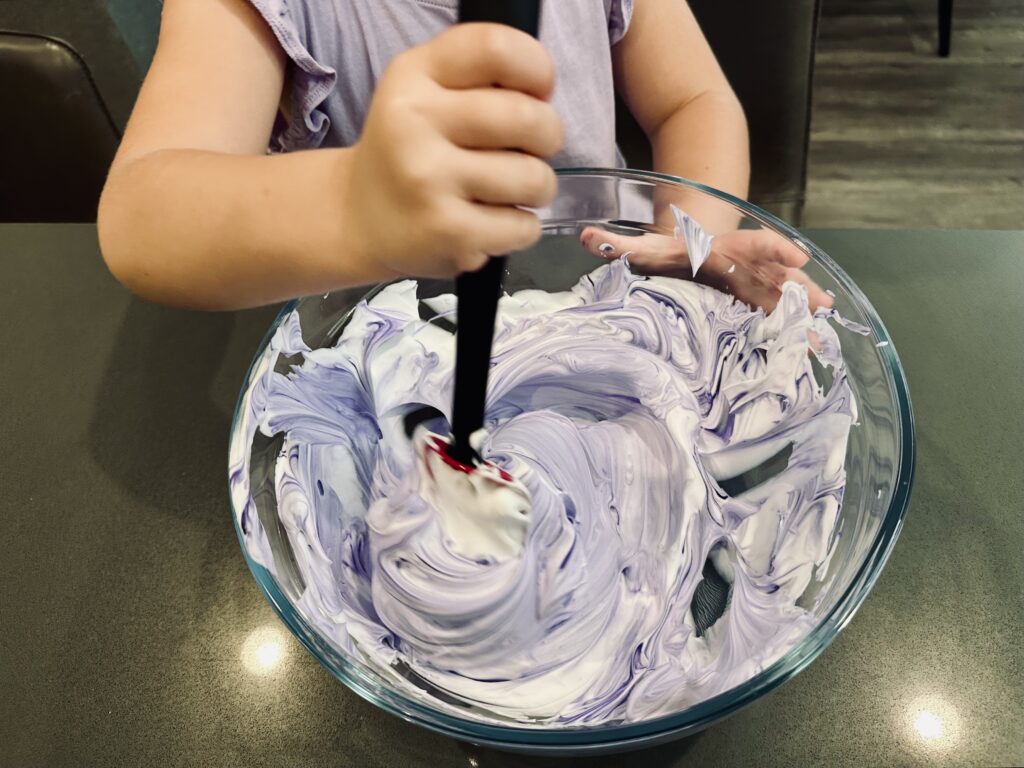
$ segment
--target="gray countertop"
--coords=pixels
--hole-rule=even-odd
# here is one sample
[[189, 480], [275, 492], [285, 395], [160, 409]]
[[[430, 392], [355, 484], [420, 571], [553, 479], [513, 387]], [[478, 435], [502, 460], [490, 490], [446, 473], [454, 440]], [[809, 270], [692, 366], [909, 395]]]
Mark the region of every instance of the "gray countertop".
[[[0, 225], [0, 306], [5, 324], [0, 383], [0, 766], [540, 766], [556, 761], [512, 756], [458, 744], [379, 711], [337, 682], [285, 631], [249, 576], [233, 529], [226, 487], [227, 434], [234, 400], [251, 355], [275, 313], [272, 309], [230, 314], [202, 314], [155, 307], [132, 297], [109, 277], [98, 255], [94, 227], [73, 225]], [[905, 529], [877, 585], [849, 626], [807, 671], [728, 720], [694, 737], [632, 756], [587, 759], [585, 765], [701, 766], [738, 765], [1024, 765], [1024, 566], [1024, 432], [1024, 232], [808, 232], [854, 277], [885, 320], [907, 371], [918, 427], [918, 470]]]

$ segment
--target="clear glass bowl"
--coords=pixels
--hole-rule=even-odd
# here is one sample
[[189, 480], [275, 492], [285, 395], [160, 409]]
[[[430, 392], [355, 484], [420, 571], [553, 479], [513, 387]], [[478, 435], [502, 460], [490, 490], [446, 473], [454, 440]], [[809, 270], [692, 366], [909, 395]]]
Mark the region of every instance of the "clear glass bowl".
[[[268, 571], [251, 556], [239, 524], [241, 498], [233, 498], [235, 526], [256, 582], [289, 628], [323, 666], [362, 697], [410, 722], [465, 741], [531, 753], [585, 754], [639, 748], [694, 733], [733, 713], [795, 675], [817, 657], [851, 619], [876, 580], [896, 541], [909, 499], [915, 456], [913, 419], [906, 381], [895, 349], [882, 322], [862, 292], [826, 254], [788, 225], [750, 204], [713, 189], [678, 178], [631, 171], [575, 169], [559, 172], [559, 196], [540, 213], [544, 235], [537, 247], [509, 258], [504, 288], [510, 292], [521, 289], [566, 290], [601, 263], [579, 245], [581, 228], [595, 224], [623, 235], [673, 234], [669, 202], [684, 210], [699, 210], [702, 224], [713, 233], [733, 229], [764, 230], [809, 254], [805, 272], [835, 297], [835, 307], [843, 318], [867, 326], [869, 334], [842, 333], [842, 347], [859, 410], [859, 422], [851, 429], [846, 460], [847, 478], [834, 552], [799, 602], [817, 619], [814, 628], [777, 661], [733, 689], [673, 714], [635, 723], [548, 727], [487, 724], [441, 711], [392, 687], [383, 677], [318, 633], [295, 605], [297, 585], [286, 564]], [[377, 290], [361, 288], [293, 301], [283, 309], [257, 351], [242, 388], [233, 423], [230, 449], [232, 466], [253, 454], [240, 426], [257, 370], [286, 362], [265, 360], [269, 340], [287, 315], [299, 313], [304, 341], [312, 350], [334, 344], [356, 304]], [[260, 474], [245, 460], [253, 496], [273, 492], [273, 472]], [[420, 282], [420, 298], [454, 291], [452, 282], [431, 280]], [[287, 546], [282, 527], [264, 523], [272, 555]]]

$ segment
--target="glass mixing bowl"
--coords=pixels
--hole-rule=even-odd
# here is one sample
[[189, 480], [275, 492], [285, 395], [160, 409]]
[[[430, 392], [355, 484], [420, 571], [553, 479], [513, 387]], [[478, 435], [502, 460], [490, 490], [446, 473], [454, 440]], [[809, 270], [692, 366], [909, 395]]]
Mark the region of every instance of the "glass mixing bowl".
[[[280, 444], [259, 434], [249, 443], [242, 428], [256, 376], [270, 365], [283, 372], [296, 360], [268, 360], [267, 347], [275, 331], [291, 312], [299, 315], [304, 342], [312, 349], [330, 346], [337, 340], [356, 304], [380, 289], [350, 289], [294, 301], [285, 306], [255, 355], [236, 407], [230, 445], [231, 466], [244, 468], [246, 493], [239, 495], [237, 477], [232, 481], [236, 528], [248, 563], [259, 586], [288, 627], [323, 666], [362, 697], [408, 721], [468, 742], [521, 752], [579, 754], [639, 748], [693, 733], [731, 714], [791, 678], [816, 658], [853, 616], [875, 582], [896, 541], [909, 499], [914, 463], [914, 427], [906, 381], [895, 349], [876, 310], [849, 277], [825, 254], [793, 228], [756, 207], [721, 192], [683, 179], [631, 171], [582, 169], [559, 171], [559, 193], [552, 204], [539, 212], [544, 234], [537, 247], [509, 258], [504, 288], [509, 292], [529, 288], [561, 292], [601, 263], [578, 242], [583, 228], [593, 224], [621, 235], [672, 234], [674, 223], [669, 205], [696, 212], [708, 231], [764, 230], [760, 237], [803, 250], [810, 258], [804, 272], [835, 297], [835, 307], [843, 318], [866, 326], [867, 334], [841, 332], [842, 349], [849, 371], [849, 383], [858, 401], [859, 421], [850, 432], [846, 462], [847, 479], [833, 551], [799, 602], [817, 621], [812, 630], [778, 660], [733, 689], [673, 714], [639, 722], [550, 727], [488, 724], [431, 706], [429, 698], [413, 698], [392, 686], [385, 678], [316, 631], [297, 605], [301, 588], [283, 525], [274, 518], [274, 464]], [[254, 557], [241, 530], [241, 511], [252, 494], [270, 549]], [[420, 281], [420, 298], [453, 292], [451, 281]], [[270, 570], [256, 560], [273, 563]]]

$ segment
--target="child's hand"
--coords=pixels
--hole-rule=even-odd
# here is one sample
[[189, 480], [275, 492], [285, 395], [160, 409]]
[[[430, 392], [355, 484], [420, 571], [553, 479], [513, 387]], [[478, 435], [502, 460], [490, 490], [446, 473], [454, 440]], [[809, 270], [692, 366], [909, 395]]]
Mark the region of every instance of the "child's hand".
[[[771, 231], [765, 230], [734, 230], [714, 237], [710, 256], [698, 271], [697, 280], [732, 294], [752, 306], [771, 311], [776, 305], [784, 283], [791, 280], [803, 284], [807, 289], [810, 308], [832, 307], [833, 299], [801, 270], [809, 258], [805, 252]], [[581, 244], [591, 253], [604, 259], [616, 259], [627, 253], [631, 269], [636, 273], [681, 276], [690, 276], [690, 265], [683, 240], [653, 233], [631, 238], [610, 233], [595, 227], [587, 227], [581, 234]]]
[[562, 144], [561, 119], [547, 101], [554, 86], [554, 66], [547, 52], [534, 38], [508, 27], [491, 24], [461, 24], [446, 31], [430, 42], [397, 56], [379, 80], [362, 135], [352, 152], [343, 203], [346, 218], [341, 236], [367, 258], [394, 274], [447, 276], [480, 268], [490, 256], [527, 248], [541, 236], [537, 216], [514, 206], [539, 207], [551, 201], [556, 191], [555, 173], [541, 158], [554, 154]]

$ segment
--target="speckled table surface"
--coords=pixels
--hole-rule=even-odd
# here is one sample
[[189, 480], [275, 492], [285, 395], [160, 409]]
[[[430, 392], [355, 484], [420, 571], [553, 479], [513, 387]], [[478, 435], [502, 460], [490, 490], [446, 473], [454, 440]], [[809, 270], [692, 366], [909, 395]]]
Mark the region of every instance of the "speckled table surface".
[[[208, 315], [159, 308], [134, 299], [105, 273], [90, 225], [0, 226], [0, 306], [5, 326], [0, 391], [0, 766], [541, 766], [555, 760], [504, 755], [459, 744], [380, 712], [335, 681], [283, 629], [248, 573], [232, 527], [225, 480], [228, 426], [237, 387], [274, 310]], [[884, 318], [907, 370], [918, 423], [918, 472], [907, 522], [892, 559], [855, 619], [816, 662], [790, 682], [717, 726], [686, 740], [637, 754], [585, 760], [597, 766], [1024, 765], [1024, 485], [1022, 481], [1024, 382], [1024, 232], [907, 232], [819, 231], [808, 234], [852, 274]]]

